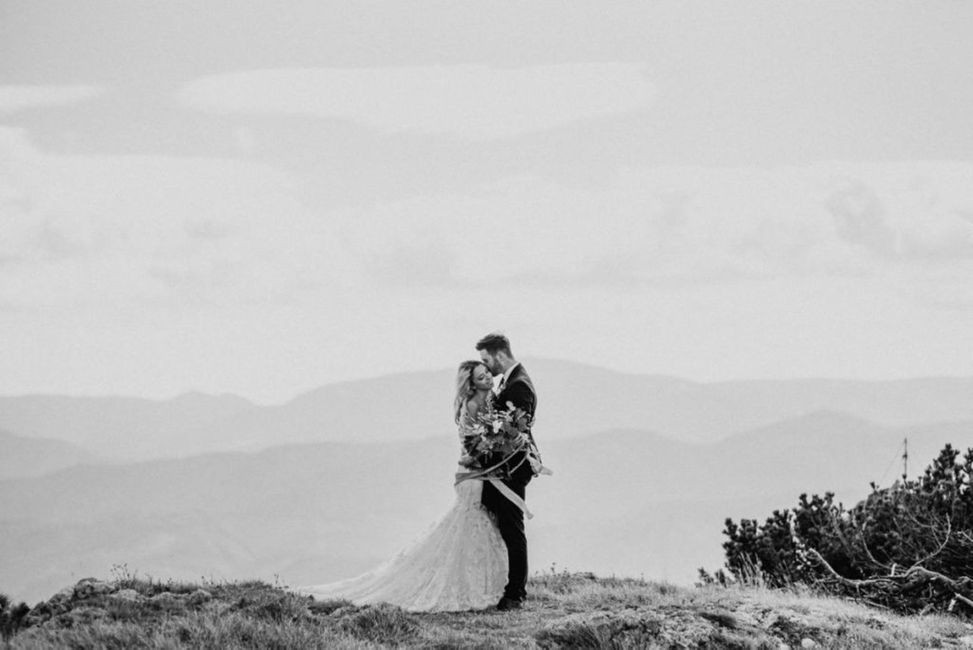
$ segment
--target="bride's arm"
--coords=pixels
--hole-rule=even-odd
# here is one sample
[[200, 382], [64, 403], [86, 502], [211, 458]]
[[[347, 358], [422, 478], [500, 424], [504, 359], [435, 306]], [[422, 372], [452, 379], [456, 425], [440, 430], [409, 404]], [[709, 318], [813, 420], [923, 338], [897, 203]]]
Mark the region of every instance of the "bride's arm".
[[467, 435], [471, 430], [475, 423], [479, 407], [475, 400], [471, 399], [465, 404], [465, 412], [460, 420], [459, 429], [460, 437], [465, 459], [472, 461], [472, 449], [470, 446], [474, 440]]

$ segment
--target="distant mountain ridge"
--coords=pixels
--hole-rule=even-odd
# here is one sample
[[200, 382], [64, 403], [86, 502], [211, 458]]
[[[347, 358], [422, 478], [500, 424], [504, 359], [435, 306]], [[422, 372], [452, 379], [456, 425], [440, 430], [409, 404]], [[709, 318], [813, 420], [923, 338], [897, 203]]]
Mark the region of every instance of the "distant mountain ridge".
[[[329, 385], [307, 392], [281, 405], [260, 406], [239, 397], [190, 394], [163, 401], [130, 398], [37, 396], [0, 397], [0, 427], [22, 437], [44, 437], [68, 441], [106, 458], [126, 460], [187, 456], [215, 451], [256, 450], [287, 443], [338, 441], [373, 441], [418, 440], [452, 430], [453, 369], [384, 376]], [[540, 440], [570, 438], [612, 429], [652, 430], [681, 441], [716, 441], [735, 433], [820, 411], [842, 412], [885, 426], [921, 425], [973, 419], [973, 378], [931, 378], [884, 381], [809, 379], [787, 380], [752, 380], [700, 383], [666, 376], [629, 374], [573, 362], [527, 358], [523, 362], [534, 379], [539, 395], [537, 431]]]
[[[126, 397], [77, 397], [50, 395], [29, 395], [17, 397], [0, 397], [0, 426], [21, 437], [42, 437], [62, 440], [80, 446], [109, 459], [131, 459], [172, 455], [168, 440], [174, 433], [213, 424], [231, 416], [260, 408], [239, 396], [212, 396], [199, 393], [187, 393], [165, 401]], [[205, 449], [189, 449], [191, 454]]]
[[41, 475], [79, 464], [96, 462], [99, 460], [95, 455], [76, 445], [60, 440], [45, 438], [28, 438], [14, 435], [0, 429], [0, 479], [19, 478]]
[[[418, 441], [364, 443], [330, 442], [280, 446], [252, 453], [224, 452], [185, 458], [66, 468], [45, 476], [0, 481], [0, 570], [6, 590], [19, 599], [46, 596], [74, 574], [99, 575], [121, 562], [150, 574], [189, 579], [203, 575], [270, 578], [277, 574], [293, 584], [337, 579], [371, 567], [419, 535], [450, 506], [457, 448], [454, 432]], [[794, 506], [799, 493], [833, 491], [848, 505], [866, 495], [870, 480], [888, 485], [900, 474], [901, 439], [909, 436], [913, 475], [921, 470], [947, 441], [962, 450], [973, 445], [973, 421], [891, 428], [842, 414], [819, 412], [783, 421], [708, 443], [681, 442], [652, 431], [623, 428], [578, 437], [544, 440], [544, 460], [556, 473], [530, 483], [527, 499], [537, 516], [528, 524], [533, 567], [557, 566], [620, 575], [642, 575], [688, 583], [698, 566], [717, 567], [721, 562], [721, 532], [725, 517], [767, 517], [773, 509]]]

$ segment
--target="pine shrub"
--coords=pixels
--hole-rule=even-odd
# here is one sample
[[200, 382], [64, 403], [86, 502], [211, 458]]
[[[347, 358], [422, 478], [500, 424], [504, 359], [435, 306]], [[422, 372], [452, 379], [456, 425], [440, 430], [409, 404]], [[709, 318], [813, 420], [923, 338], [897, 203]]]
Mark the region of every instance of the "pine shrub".
[[870, 495], [850, 509], [834, 501], [834, 494], [800, 496], [796, 508], [775, 511], [761, 525], [756, 519], [726, 520], [724, 549], [727, 568], [713, 575], [700, 571], [704, 582], [756, 583], [772, 587], [807, 585], [817, 590], [853, 596], [903, 612], [954, 611], [973, 615], [973, 447], [962, 456], [948, 444], [918, 478], [899, 481], [883, 489], [872, 483]]
[[0, 637], [7, 640], [26, 624], [26, 617], [31, 609], [23, 602], [15, 605], [7, 595], [0, 593]]

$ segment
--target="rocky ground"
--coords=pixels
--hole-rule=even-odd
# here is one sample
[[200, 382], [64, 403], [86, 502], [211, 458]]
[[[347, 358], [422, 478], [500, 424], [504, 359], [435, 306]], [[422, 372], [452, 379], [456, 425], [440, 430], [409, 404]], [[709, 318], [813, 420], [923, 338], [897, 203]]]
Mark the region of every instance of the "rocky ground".
[[288, 591], [286, 587], [258, 582], [191, 584], [125, 577], [108, 581], [85, 579], [38, 604], [14, 621], [6, 611], [10, 635], [3, 644], [8, 648], [88, 647], [210, 648], [215, 647], [266, 648], [774, 648], [973, 648], [973, 625], [963, 619], [943, 616], [904, 617], [852, 602], [797, 593], [759, 589], [687, 588], [629, 579], [597, 578], [589, 574], [552, 573], [532, 577], [528, 605], [520, 611], [411, 614], [387, 605], [356, 607], [344, 601], [316, 602]]

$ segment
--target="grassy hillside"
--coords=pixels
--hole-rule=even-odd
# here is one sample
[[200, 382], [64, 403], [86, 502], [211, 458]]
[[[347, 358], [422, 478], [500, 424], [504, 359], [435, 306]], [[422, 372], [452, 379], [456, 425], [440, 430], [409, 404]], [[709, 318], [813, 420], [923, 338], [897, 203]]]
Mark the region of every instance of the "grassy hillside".
[[65, 647], [236, 648], [499, 648], [781, 648], [788, 647], [869, 648], [973, 647], [973, 626], [958, 619], [937, 616], [902, 617], [854, 603], [793, 592], [773, 592], [761, 589], [683, 588], [631, 579], [597, 578], [590, 574], [550, 573], [532, 577], [528, 604], [522, 611], [411, 614], [387, 605], [356, 607], [342, 601], [316, 602], [289, 592], [285, 587], [257, 582], [191, 584], [138, 579], [126, 574], [108, 582], [85, 579], [32, 608], [23, 626], [6, 641], [9, 648]]

